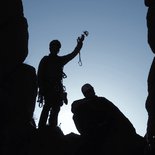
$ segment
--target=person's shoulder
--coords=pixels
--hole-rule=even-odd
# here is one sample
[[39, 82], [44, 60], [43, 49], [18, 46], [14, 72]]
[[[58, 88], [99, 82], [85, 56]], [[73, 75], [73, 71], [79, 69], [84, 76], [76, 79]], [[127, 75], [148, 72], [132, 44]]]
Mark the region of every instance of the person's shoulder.
[[99, 96], [96, 98], [100, 101], [105, 102], [111, 102], [111, 101], [104, 97], [100, 96]]
[[45, 63], [47, 60], [48, 62], [49, 56], [45, 55], [45, 57], [44, 55], [40, 61], [40, 63]]
[[42, 60], [45, 60], [50, 58], [48, 57], [50, 56], [46, 55], [44, 56], [43, 56]]
[[75, 109], [76, 109], [80, 107], [81, 107], [81, 106], [85, 100], [84, 98], [82, 99], [81, 99], [73, 101], [72, 105], [71, 103], [71, 107], [72, 113], [74, 110]]
[[84, 102], [82, 101], [86, 100], [84, 99], [85, 98], [73, 101], [72, 105], [80, 104]]
[[113, 102], [104, 97], [98, 97], [98, 103], [99, 103], [104, 106], [116, 108], [116, 107]]

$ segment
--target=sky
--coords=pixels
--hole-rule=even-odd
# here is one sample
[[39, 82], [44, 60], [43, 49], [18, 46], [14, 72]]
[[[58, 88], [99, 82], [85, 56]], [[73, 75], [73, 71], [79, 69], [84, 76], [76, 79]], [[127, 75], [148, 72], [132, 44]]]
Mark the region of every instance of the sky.
[[[154, 56], [147, 43], [147, 36], [146, 17], [147, 9], [144, 5], [143, 0], [77, 0], [23, 0], [24, 14], [28, 21], [29, 39], [29, 54], [25, 61], [25, 63], [29, 64], [36, 68], [37, 71], [39, 63], [42, 57], [49, 54], [49, 42], [54, 39], [58, 39], [62, 45], [60, 52], [60, 55], [64, 55], [73, 51], [76, 45], [76, 40], [85, 30], [89, 31], [89, 36], [86, 37], [81, 52], [82, 66], [78, 65], [79, 57], [76, 57], [64, 67], [64, 71], [67, 75], [67, 77], [64, 81], [68, 95], [68, 105], [62, 105], [59, 117], [59, 125], [65, 135], [71, 132], [78, 133], [72, 119], [71, 106], [72, 102], [83, 97], [81, 90], [81, 86], [86, 83], [90, 83], [94, 88], [97, 95], [105, 97], [114, 103], [124, 114], [131, 122], [139, 135], [144, 136], [146, 132], [147, 120], [148, 116], [145, 107], [145, 103], [147, 96], [147, 77]], [[37, 123], [39, 119], [41, 108], [38, 107], [38, 103], [36, 103], [36, 108], [34, 113], [34, 117]]]

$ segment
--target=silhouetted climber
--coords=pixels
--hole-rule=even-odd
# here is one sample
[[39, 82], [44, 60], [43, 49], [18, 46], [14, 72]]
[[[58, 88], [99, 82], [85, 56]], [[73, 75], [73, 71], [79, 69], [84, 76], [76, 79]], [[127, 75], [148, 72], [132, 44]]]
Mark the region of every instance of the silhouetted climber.
[[[135, 129], [132, 124], [118, 108], [110, 101], [104, 97], [100, 97], [96, 95], [94, 89], [91, 85], [87, 83], [87, 84], [83, 85], [81, 90], [85, 98], [78, 100], [74, 101], [72, 104], [72, 108], [71, 110], [73, 114], [73, 119], [77, 128], [77, 129], [81, 135], [82, 136], [89, 139], [96, 142], [102, 143], [105, 150], [112, 154], [115, 152], [116, 154], [119, 153], [135, 153], [135, 151], [139, 151], [141, 150], [136, 150], [137, 145], [136, 144], [139, 136], [136, 133]], [[113, 153], [110, 151], [114, 151]]]
[[[42, 104], [44, 99], [44, 101], [43, 110], [42, 110], [39, 122], [39, 127], [41, 127], [46, 126], [47, 120], [49, 125], [56, 127], [57, 125], [58, 114], [63, 103], [67, 104], [67, 95], [64, 88], [62, 79], [66, 77], [65, 73], [63, 71], [63, 67], [77, 55], [80, 51], [83, 45], [83, 41], [85, 37], [83, 34], [77, 40], [77, 45], [74, 50], [70, 54], [62, 56], [58, 56], [59, 51], [61, 47], [61, 45], [60, 41], [56, 40], [51, 41], [49, 45], [50, 54], [48, 56], [44, 56], [41, 61], [38, 68], [38, 84], [39, 90], [38, 101]], [[50, 114], [49, 121], [48, 119], [49, 112], [50, 112]]]
[[[155, 149], [155, 93], [154, 95], [155, 91], [155, 58], [154, 58], [151, 65], [147, 81], [148, 83], [148, 96], [146, 102], [146, 109], [148, 113], [147, 131], [146, 137], [149, 144], [150, 145], [153, 147], [154, 145], [154, 151]], [[153, 53], [155, 54], [155, 1], [153, 0], [145, 0], [145, 4], [148, 8], [147, 15], [146, 21], [147, 19], [148, 36], [148, 43]]]

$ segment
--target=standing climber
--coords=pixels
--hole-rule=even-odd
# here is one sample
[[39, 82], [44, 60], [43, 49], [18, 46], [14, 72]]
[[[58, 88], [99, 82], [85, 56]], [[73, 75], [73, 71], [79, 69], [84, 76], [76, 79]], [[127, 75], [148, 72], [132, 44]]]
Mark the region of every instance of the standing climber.
[[[38, 102], [40, 102], [42, 105], [43, 101], [44, 103], [39, 122], [39, 128], [45, 126], [48, 119], [48, 124], [51, 126], [56, 127], [57, 125], [58, 120], [58, 116], [60, 109], [64, 101], [66, 105], [67, 103], [67, 94], [64, 89], [63, 82], [63, 78], [67, 77], [63, 71], [64, 66], [75, 57], [79, 54], [82, 47], [85, 36], [83, 33], [77, 40], [77, 44], [74, 50], [69, 54], [63, 56], [59, 56], [58, 54], [60, 50], [61, 46], [61, 44], [59, 40], [52, 40], [49, 45], [49, 49], [50, 53], [48, 56], [44, 56], [41, 60], [38, 69], [38, 85], [39, 89]], [[50, 113], [50, 117], [49, 114], [49, 112]], [[49, 119], [48, 118], [49, 115]]]

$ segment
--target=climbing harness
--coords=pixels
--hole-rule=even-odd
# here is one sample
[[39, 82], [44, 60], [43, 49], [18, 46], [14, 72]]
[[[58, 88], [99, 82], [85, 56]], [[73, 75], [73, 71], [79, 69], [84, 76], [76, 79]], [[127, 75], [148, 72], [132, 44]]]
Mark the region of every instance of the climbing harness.
[[[83, 31], [83, 35], [82, 33], [81, 38], [79, 36], [78, 40], [82, 38], [83, 38], [84, 41], [84, 38], [88, 36], [89, 32], [87, 31]], [[79, 61], [78, 62], [79, 66], [83, 66], [82, 65], [81, 53], [79, 51]]]

